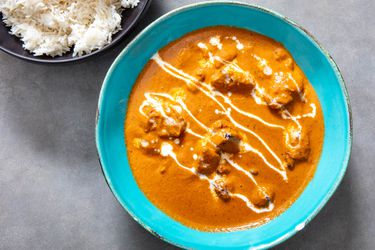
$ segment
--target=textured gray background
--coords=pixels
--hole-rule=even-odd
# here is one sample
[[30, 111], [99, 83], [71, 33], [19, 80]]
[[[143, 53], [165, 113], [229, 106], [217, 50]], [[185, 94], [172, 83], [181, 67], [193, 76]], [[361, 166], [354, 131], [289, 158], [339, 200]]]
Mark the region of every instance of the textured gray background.
[[[116, 56], [131, 38], [108, 53], [78, 64], [51, 66], [27, 63], [0, 52], [0, 249], [173, 249], [175, 248], [157, 239], [140, 227], [122, 208], [112, 195], [103, 178], [97, 158], [94, 137], [94, 122], [98, 95], [105, 73]], [[304, 1], [300, 0], [265, 0], [261, 1], [249, 1], [275, 10], [292, 18], [314, 34], [335, 59], [342, 71], [348, 87], [352, 103], [354, 123], [354, 141], [351, 162], [343, 182], [333, 197], [319, 214], [303, 231], [278, 247], [282, 249], [370, 249], [375, 248], [375, 215], [372, 208], [375, 203], [374, 187], [375, 139], [374, 125], [375, 85], [375, 19], [374, 15], [375, 1], [371, 0]], [[154, 0], [146, 16], [137, 27], [132, 37], [160, 15], [172, 9], [195, 1]]]

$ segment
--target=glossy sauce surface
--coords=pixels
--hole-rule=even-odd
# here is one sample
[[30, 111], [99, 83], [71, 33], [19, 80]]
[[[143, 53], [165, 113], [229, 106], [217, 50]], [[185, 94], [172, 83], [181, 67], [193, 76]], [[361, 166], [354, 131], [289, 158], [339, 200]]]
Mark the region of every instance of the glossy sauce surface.
[[161, 49], [147, 64], [134, 85], [129, 102], [125, 125], [125, 136], [130, 164], [137, 183], [151, 202], [171, 217], [192, 228], [207, 231], [233, 230], [260, 225], [275, 217], [289, 207], [299, 196], [314, 174], [322, 148], [324, 129], [322, 113], [318, 99], [312, 87], [291, 56], [281, 44], [269, 38], [243, 29], [217, 26], [198, 30], [185, 36]]

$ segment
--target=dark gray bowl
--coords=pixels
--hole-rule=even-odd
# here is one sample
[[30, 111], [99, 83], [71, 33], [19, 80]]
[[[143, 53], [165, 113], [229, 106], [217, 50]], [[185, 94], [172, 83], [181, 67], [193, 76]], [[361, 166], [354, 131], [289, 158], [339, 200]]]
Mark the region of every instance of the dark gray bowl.
[[[149, 7], [151, 0], [140, 0], [140, 1], [137, 7], [132, 9], [127, 9], [122, 13], [123, 17], [121, 23], [122, 30], [113, 35], [112, 42], [101, 49], [92, 52], [92, 53], [77, 57], [72, 57], [72, 51], [70, 51], [61, 56], [52, 57], [48, 56], [33, 56], [30, 52], [23, 49], [21, 40], [13, 35], [9, 34], [9, 29], [1, 20], [0, 29], [0, 49], [5, 52], [12, 55], [25, 60], [41, 63], [63, 63], [81, 60], [85, 59], [91, 56], [96, 55], [112, 47], [122, 39], [129, 33]], [[2, 21], [2, 15], [0, 12], [0, 18]]]

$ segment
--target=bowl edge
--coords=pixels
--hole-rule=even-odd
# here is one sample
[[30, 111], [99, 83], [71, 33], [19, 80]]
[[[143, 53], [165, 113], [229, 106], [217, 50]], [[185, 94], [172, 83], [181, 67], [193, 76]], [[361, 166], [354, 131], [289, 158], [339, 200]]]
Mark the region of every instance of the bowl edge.
[[[98, 110], [100, 110], [103, 96], [110, 76], [117, 65], [131, 46], [133, 44], [153, 27], [166, 18], [170, 17], [179, 13], [179, 12], [201, 6], [218, 5], [226, 4], [235, 5], [239, 5], [248, 8], [253, 8], [263, 12], [265, 12], [284, 21], [298, 29], [318, 47], [326, 57], [334, 71], [339, 81], [342, 93], [344, 94], [346, 107], [348, 111], [349, 130], [348, 131], [348, 140], [346, 145], [348, 149], [345, 156], [340, 173], [335, 183], [331, 188], [325, 197], [311, 214], [301, 223], [305, 226], [317, 215], [330, 199], [337, 189], [345, 174], [349, 163], [352, 149], [353, 131], [353, 120], [350, 99], [344, 79], [338, 66], [331, 55], [329, 53], [318, 41], [313, 35], [299, 24], [287, 17], [275, 11], [258, 5], [236, 1], [230, 1], [220, 0], [214, 2], [206, 1], [185, 5], [170, 11], [164, 14], [152, 22], [129, 42], [116, 58], [110, 67], [106, 75], [101, 88], [98, 103]], [[100, 157], [99, 132], [98, 127], [100, 116], [99, 111], [98, 111], [95, 128], [95, 135], [97, 151], [99, 160], [103, 174], [110, 189], [114, 196], [123, 207], [131, 216], [136, 221], [149, 232], [158, 238], [178, 247], [185, 248], [186, 247], [163, 237], [158, 234], [136, 217], [127, 207], [123, 205], [114, 189], [112, 187], [104, 166], [101, 162]], [[249, 249], [266, 249], [277, 245], [287, 240], [302, 229], [295, 229], [266, 244], [260, 245]]]

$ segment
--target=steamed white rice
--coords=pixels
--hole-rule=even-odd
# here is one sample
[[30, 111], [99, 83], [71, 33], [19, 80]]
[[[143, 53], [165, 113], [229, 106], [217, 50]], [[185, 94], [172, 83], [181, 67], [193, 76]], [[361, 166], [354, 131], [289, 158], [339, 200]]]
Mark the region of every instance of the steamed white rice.
[[60, 56], [69, 50], [73, 46], [73, 56], [80, 56], [101, 48], [111, 42], [113, 34], [120, 30], [121, 12], [124, 8], [135, 8], [138, 4], [140, 0], [0, 0], [0, 11], [3, 15], [3, 20], [6, 25], [10, 27], [10, 33], [18, 37], [22, 40], [24, 48], [32, 53], [36, 56], [44, 55], [55, 56]]

